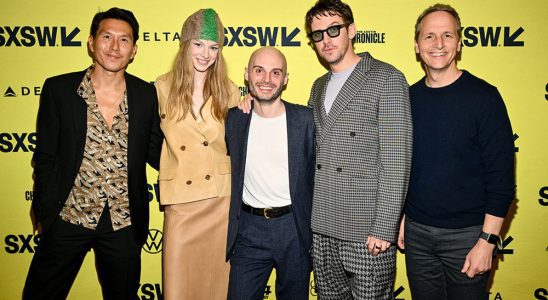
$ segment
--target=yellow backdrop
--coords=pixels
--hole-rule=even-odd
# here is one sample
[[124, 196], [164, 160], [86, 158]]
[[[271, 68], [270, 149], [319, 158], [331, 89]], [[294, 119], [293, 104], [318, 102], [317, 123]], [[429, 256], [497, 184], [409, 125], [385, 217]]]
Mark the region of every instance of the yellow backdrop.
[[[0, 213], [0, 233], [3, 243], [0, 253], [0, 299], [19, 299], [31, 258], [38, 240], [33, 234], [29, 213], [32, 196], [32, 169], [30, 160], [35, 143], [35, 122], [41, 85], [46, 77], [86, 68], [92, 62], [85, 51], [91, 18], [98, 11], [117, 6], [133, 10], [141, 25], [138, 54], [127, 71], [150, 82], [169, 69], [178, 46], [178, 33], [185, 18], [199, 8], [212, 7], [218, 11], [227, 30], [228, 45], [223, 51], [229, 66], [229, 75], [238, 85], [243, 86], [243, 70], [251, 51], [262, 45], [278, 46], [287, 55], [290, 79], [283, 99], [302, 104], [306, 103], [313, 80], [326, 71], [319, 63], [304, 34], [304, 14], [313, 4], [313, 0], [301, 1], [282, 0], [200, 1], [151, 1], [109, 0], [71, 1], [67, 0], [37, 1], [4, 0], [1, 5], [0, 38], [0, 178], [3, 204]], [[464, 32], [462, 59], [459, 66], [497, 86], [505, 100], [515, 133], [516, 150], [517, 196], [504, 230], [505, 248], [494, 268], [496, 274], [490, 288], [490, 299], [548, 299], [548, 236], [543, 230], [548, 224], [547, 132], [548, 94], [546, 48], [547, 50], [548, 6], [545, 0], [513, 1], [493, 1], [447, 1], [458, 10], [463, 20]], [[357, 52], [370, 51], [374, 57], [388, 62], [402, 70], [411, 85], [424, 74], [413, 52], [413, 25], [419, 13], [434, 2], [397, 0], [384, 2], [367, 0], [349, 0], [359, 32], [355, 47]], [[140, 299], [161, 299], [161, 234], [163, 217], [156, 198], [157, 187], [155, 170], [148, 171], [152, 214], [150, 224], [151, 232], [143, 253], [142, 283], [139, 292]], [[100, 287], [94, 270], [93, 255], [88, 255], [70, 294], [69, 299], [100, 299]], [[411, 299], [405, 272], [404, 256], [400, 253], [395, 287], [396, 299]], [[272, 277], [263, 299], [275, 299]], [[312, 282], [310, 291], [313, 299], [316, 294]]]

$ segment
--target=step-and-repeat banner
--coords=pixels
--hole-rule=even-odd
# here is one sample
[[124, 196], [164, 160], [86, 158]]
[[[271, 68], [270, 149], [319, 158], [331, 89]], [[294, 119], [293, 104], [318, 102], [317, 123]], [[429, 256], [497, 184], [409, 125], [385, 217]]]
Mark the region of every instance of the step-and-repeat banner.
[[[283, 97], [292, 102], [306, 104], [313, 79], [326, 72], [308, 43], [304, 29], [304, 15], [315, 1], [268, 0], [190, 1], [113, 1], [88, 0], [84, 1], [53, 0], [39, 1], [4, 0], [0, 5], [0, 179], [1, 194], [0, 231], [0, 299], [19, 299], [30, 261], [41, 237], [33, 235], [30, 213], [33, 186], [31, 158], [36, 143], [35, 124], [41, 86], [46, 78], [58, 74], [84, 69], [92, 63], [87, 54], [86, 42], [92, 17], [97, 11], [116, 6], [132, 10], [140, 22], [141, 28], [137, 56], [127, 71], [150, 82], [168, 70], [177, 51], [180, 28], [188, 15], [200, 8], [212, 7], [217, 10], [225, 26], [226, 44], [223, 51], [229, 66], [229, 75], [236, 84], [243, 87], [243, 72], [252, 51], [261, 46], [276, 46], [287, 56], [290, 79]], [[461, 15], [463, 26], [463, 49], [459, 67], [467, 70], [498, 87], [506, 103], [514, 131], [517, 184], [517, 199], [513, 204], [504, 229], [504, 248], [497, 256], [494, 278], [490, 284], [490, 299], [548, 299], [548, 234], [544, 231], [548, 224], [548, 66], [546, 54], [548, 47], [548, 4], [544, 0], [464, 1], [448, 1]], [[424, 75], [413, 49], [414, 22], [422, 10], [435, 2], [398, 0], [392, 1], [348, 0], [354, 12], [358, 32], [355, 47], [357, 52], [368, 51], [375, 57], [390, 63], [402, 70], [411, 85]], [[157, 175], [151, 167], [148, 172], [148, 185], [151, 213], [150, 232], [142, 254], [143, 265], [139, 295], [140, 299], [162, 299], [161, 280], [162, 224], [164, 214], [159, 210]], [[94, 255], [89, 253], [70, 293], [69, 299], [100, 299], [101, 293], [94, 267]], [[404, 254], [399, 253], [395, 291], [396, 299], [411, 299], [405, 272]], [[272, 276], [263, 299], [275, 299], [274, 280]], [[315, 285], [310, 283], [311, 298], [316, 299]]]

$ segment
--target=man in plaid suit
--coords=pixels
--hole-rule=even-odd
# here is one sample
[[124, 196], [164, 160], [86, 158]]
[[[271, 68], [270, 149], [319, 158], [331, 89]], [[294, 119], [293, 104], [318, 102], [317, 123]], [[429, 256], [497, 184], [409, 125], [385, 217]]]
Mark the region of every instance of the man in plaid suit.
[[352, 43], [357, 30], [350, 7], [339, 0], [319, 0], [306, 14], [306, 29], [312, 45], [323, 62], [329, 66], [329, 72], [314, 81], [308, 105], [313, 108], [316, 130], [316, 170], [312, 217], [313, 243], [312, 257], [317, 291], [320, 299], [393, 299], [393, 285], [395, 276], [396, 242], [400, 216], [407, 190], [410, 169], [412, 148], [412, 125], [407, 83], [402, 73], [390, 65], [375, 59], [368, 53], [355, 54]]

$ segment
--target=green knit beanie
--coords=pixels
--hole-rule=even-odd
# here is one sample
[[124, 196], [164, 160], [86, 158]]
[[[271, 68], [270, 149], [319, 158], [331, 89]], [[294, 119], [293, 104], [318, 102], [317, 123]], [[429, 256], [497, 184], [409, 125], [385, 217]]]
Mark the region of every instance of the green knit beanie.
[[189, 16], [184, 23], [181, 33], [181, 43], [192, 39], [202, 39], [217, 42], [222, 48], [224, 41], [224, 28], [218, 15], [213, 9], [210, 8], [206, 9], [201, 9]]

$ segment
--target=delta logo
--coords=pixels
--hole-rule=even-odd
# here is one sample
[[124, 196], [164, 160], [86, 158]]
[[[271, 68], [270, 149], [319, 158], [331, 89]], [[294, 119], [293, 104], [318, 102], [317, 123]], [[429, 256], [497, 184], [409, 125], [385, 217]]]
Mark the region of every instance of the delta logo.
[[472, 26], [463, 28], [463, 45], [467, 47], [524, 47], [525, 43], [520, 37], [525, 31], [522, 27], [517, 28], [513, 28], [509, 26], [500, 26], [496, 27], [490, 26], [481, 26], [477, 27]]
[[83, 43], [76, 39], [81, 30], [77, 27], [57, 26], [0, 26], [0, 47], [31, 47], [35, 46], [46, 47], [80, 47]]
[[499, 292], [489, 292], [489, 299], [496, 300], [503, 300], [502, 294]]
[[41, 92], [41, 87], [39, 86], [22, 86], [18, 88], [15, 88], [11, 86], [8, 86], [4, 91], [3, 97], [8, 98], [14, 98], [20, 96], [40, 96]]
[[[225, 37], [223, 45], [227, 47], [248, 47], [263, 46], [292, 47], [297, 47], [301, 46], [301, 42], [297, 38], [301, 30], [296, 27], [274, 26], [244, 26], [234, 27], [230, 26], [224, 28]], [[146, 31], [142, 33], [142, 40], [145, 42], [180, 42], [180, 33], [168, 31], [162, 32], [156, 32]]]

